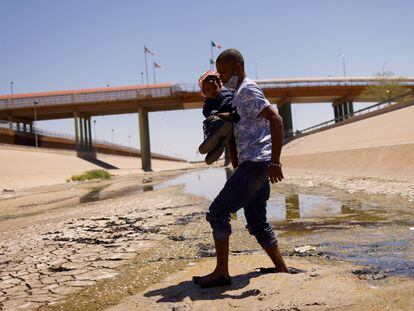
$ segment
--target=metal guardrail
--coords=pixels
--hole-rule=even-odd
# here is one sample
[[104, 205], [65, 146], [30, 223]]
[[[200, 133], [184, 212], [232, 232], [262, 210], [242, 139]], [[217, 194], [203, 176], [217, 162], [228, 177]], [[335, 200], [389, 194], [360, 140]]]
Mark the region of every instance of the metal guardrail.
[[[4, 121], [0, 121], [0, 127], [3, 128], [9, 129], [17, 133], [37, 134], [40, 135], [52, 137], [69, 139], [74, 141], [75, 140], [75, 136], [70, 134], [62, 133], [55, 132], [37, 128], [36, 127], [32, 127], [32, 132], [25, 132], [18, 129], [17, 125], [10, 122]], [[130, 148], [123, 145], [113, 143], [108, 141], [102, 140], [97, 139], [92, 141], [96, 144], [102, 144], [110, 147], [114, 147], [120, 149], [133, 152], [140, 152], [140, 150], [136, 148]]]
[[[321, 82], [294, 82], [296, 81], [280, 83], [262, 82], [259, 81], [258, 84], [262, 89], [273, 88], [286, 88], [291, 87], [289, 88], [296, 87], [296, 88], [303, 87], [315, 87], [332, 86], [330, 87], [339, 86], [366, 86], [378, 84], [378, 81], [343, 81]], [[414, 87], [414, 81], [409, 81], [405, 82], [402, 82], [401, 85], [412, 86]]]
[[[74, 141], [75, 141], [75, 136], [70, 134], [51, 131], [46, 130], [37, 128], [32, 126], [32, 132], [27, 134], [35, 134], [52, 137], [68, 139]], [[106, 147], [111, 148], [115, 148], [119, 150], [122, 150], [126, 152], [136, 153], [140, 153], [140, 149], [126, 146], [114, 143], [105, 140], [95, 139], [93, 141], [93, 145], [98, 144], [104, 145]], [[11, 130], [17, 133], [27, 133], [18, 129], [16, 124], [6, 121], [0, 120], [0, 128], [3, 128]], [[152, 153], [152, 155], [163, 157], [168, 159], [183, 160], [182, 155], [167, 150], [171, 155], [164, 154], [158, 151]], [[164, 149], [156, 146], [154, 146], [161, 150]]]
[[170, 87], [163, 87], [159, 88], [138, 89], [128, 90], [120, 90], [100, 92], [54, 95], [49, 95], [25, 97], [16, 97], [16, 96], [6, 99], [0, 99], [0, 109], [21, 108], [33, 107], [35, 101], [39, 107], [40, 106], [60, 105], [82, 103], [90, 103], [110, 101], [127, 100], [166, 97], [171, 96], [174, 89]]

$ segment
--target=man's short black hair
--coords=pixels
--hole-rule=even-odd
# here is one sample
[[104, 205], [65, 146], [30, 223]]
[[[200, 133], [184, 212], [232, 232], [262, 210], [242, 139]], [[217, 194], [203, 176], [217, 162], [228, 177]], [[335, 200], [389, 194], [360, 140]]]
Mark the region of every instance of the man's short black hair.
[[216, 62], [219, 62], [224, 60], [233, 62], [234, 64], [239, 63], [243, 66], [244, 66], [244, 59], [242, 55], [238, 50], [234, 49], [226, 49], [218, 56]]

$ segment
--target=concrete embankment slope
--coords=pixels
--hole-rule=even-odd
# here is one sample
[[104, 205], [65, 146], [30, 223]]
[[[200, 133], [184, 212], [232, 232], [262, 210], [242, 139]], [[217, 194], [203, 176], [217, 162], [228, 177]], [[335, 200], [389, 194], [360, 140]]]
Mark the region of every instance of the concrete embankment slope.
[[[73, 175], [94, 169], [101, 169], [102, 167], [76, 157], [76, 153], [72, 151], [45, 149], [41, 149], [37, 150], [32, 147], [21, 147], [5, 145], [0, 145], [0, 191], [3, 189], [19, 189], [29, 187], [48, 185], [62, 183]], [[98, 159], [117, 168], [109, 170], [112, 174], [142, 173], [140, 158], [111, 155], [106, 155], [98, 154]], [[152, 166], [154, 171], [181, 169], [191, 167], [190, 163], [152, 159]]]
[[414, 179], [414, 105], [404, 108], [333, 128], [296, 139], [285, 145], [282, 154], [282, 161], [287, 169], [297, 169], [305, 171], [339, 175], [352, 176], [380, 177], [400, 179]]

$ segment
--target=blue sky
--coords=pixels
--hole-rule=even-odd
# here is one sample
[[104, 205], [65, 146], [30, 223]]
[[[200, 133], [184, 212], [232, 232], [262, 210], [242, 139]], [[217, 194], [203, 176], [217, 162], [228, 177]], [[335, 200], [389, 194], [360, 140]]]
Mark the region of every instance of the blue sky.
[[[153, 60], [162, 65], [157, 77], [159, 82], [194, 83], [202, 72], [209, 67], [210, 39], [218, 42], [225, 48], [235, 47], [245, 55], [247, 74], [254, 79], [256, 75], [255, 66], [259, 78], [342, 76], [341, 52], [345, 55], [347, 76], [371, 76], [385, 68], [403, 76], [414, 76], [414, 50], [412, 13], [414, 9], [414, 1], [317, 1], [214, 1], [145, 1], [85, 0], [81, 1], [23, 0], [0, 0], [0, 94], [9, 94], [10, 80], [14, 82], [14, 93], [85, 88], [136, 84], [141, 82], [140, 72], [145, 71], [143, 53], [144, 43], [156, 54]], [[202, 136], [201, 125], [203, 118], [200, 110], [150, 113], [151, 142], [154, 150], [194, 159]], [[132, 146], [139, 146], [137, 115], [96, 117], [97, 137], [111, 141], [111, 128], [115, 129], [114, 141], [128, 146], [128, 135], [132, 136]], [[294, 128], [300, 129], [332, 118], [333, 113], [330, 104], [298, 105], [293, 106]], [[39, 122], [39, 127], [55, 131], [73, 133], [73, 120]]]

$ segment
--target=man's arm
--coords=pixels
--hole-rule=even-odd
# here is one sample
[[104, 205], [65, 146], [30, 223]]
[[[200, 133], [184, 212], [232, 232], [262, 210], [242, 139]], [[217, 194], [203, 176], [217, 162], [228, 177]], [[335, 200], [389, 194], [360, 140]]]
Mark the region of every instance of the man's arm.
[[[283, 120], [279, 115], [276, 109], [272, 106], [268, 106], [262, 110], [262, 112], [258, 115], [268, 120], [270, 124], [271, 135], [272, 145], [272, 152], [271, 163], [280, 164], [280, 158], [283, 142], [283, 135], [284, 137], [283, 128]], [[269, 177], [271, 182], [274, 183], [280, 181], [284, 178], [281, 166], [269, 166]]]
[[237, 166], [238, 168], [238, 158], [236, 145], [235, 140], [234, 133], [232, 133], [229, 141], [230, 157], [230, 159], [234, 170]]

